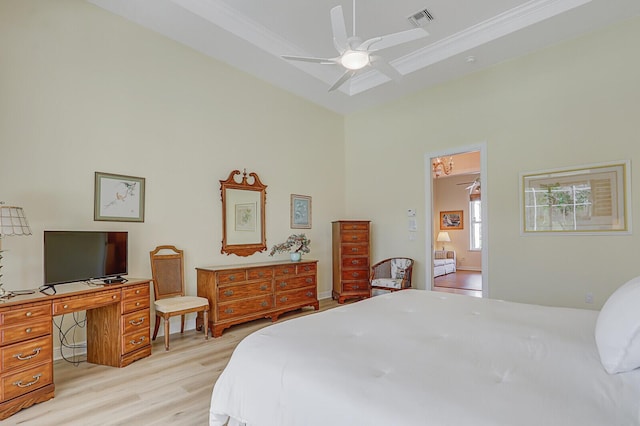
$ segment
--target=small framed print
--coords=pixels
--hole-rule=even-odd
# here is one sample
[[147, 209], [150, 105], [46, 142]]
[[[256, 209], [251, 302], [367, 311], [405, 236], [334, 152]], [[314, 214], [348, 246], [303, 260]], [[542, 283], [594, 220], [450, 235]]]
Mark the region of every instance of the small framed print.
[[310, 229], [312, 224], [311, 219], [312, 218], [311, 211], [312, 213], [311, 197], [302, 195], [291, 194], [290, 226], [293, 229]]
[[145, 178], [95, 172], [94, 209], [94, 221], [113, 221], [144, 222], [145, 182]]
[[464, 229], [463, 214], [463, 210], [458, 210], [454, 211], [440, 211], [440, 230], [459, 230]]

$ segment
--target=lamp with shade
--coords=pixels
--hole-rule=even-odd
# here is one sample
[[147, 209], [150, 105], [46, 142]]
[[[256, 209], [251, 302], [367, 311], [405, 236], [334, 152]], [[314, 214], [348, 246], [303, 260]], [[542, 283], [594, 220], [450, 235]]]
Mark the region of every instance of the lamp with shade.
[[[437, 242], [451, 242], [450, 236], [449, 236], [448, 232], [444, 231], [440, 231], [442, 232], [439, 232], [437, 238]], [[442, 248], [443, 252], [445, 250], [444, 243]]]
[[8, 294], [3, 287], [1, 270], [2, 266], [2, 240], [8, 236], [26, 236], [32, 234], [22, 207], [7, 206], [2, 202], [0, 202], [0, 297], [6, 296]]

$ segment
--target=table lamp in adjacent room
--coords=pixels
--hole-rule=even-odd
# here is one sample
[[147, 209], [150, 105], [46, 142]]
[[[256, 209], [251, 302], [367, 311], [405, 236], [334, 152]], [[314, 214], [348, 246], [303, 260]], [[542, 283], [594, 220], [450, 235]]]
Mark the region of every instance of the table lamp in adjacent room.
[[[442, 232], [439, 232], [437, 238], [437, 242], [450, 242], [451, 240], [449, 235], [448, 232], [444, 231], [440, 231]], [[444, 243], [442, 248], [443, 252], [445, 250]]]
[[7, 236], [24, 236], [31, 235], [32, 233], [23, 210], [21, 207], [7, 206], [2, 202], [0, 202], [0, 297], [5, 296], [6, 292], [2, 286], [3, 285], [2, 280], [2, 240]]

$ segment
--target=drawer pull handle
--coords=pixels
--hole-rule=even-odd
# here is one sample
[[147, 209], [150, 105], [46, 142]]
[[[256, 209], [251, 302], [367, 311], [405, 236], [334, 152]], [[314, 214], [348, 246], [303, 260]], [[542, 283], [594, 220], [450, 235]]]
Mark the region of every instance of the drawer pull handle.
[[42, 373], [32, 376], [34, 380], [30, 382], [26, 383], [23, 384], [21, 380], [13, 383], [13, 385], [23, 388], [29, 387], [37, 383], [42, 375]]
[[30, 333], [32, 332], [32, 328], [28, 327], [30, 328], [26, 328], [25, 331], [25, 333]]
[[313, 282], [313, 278], [310, 278], [310, 277], [306, 279], [307, 284], [308, 283], [312, 283]]
[[68, 307], [68, 306], [66, 303], [64, 306], [63, 304], [63, 309], [67, 309]]
[[360, 264], [360, 261], [358, 260], [353, 260], [351, 261], [352, 265], [356, 265]]
[[231, 314], [235, 311], [231, 308], [226, 308], [224, 312], [227, 314]]
[[112, 299], [114, 299], [114, 301], [117, 297], [118, 296], [114, 294], [113, 296], [112, 294]]
[[266, 301], [262, 301], [261, 304], [262, 307], [266, 307], [268, 306], [268, 302]]
[[228, 290], [224, 292], [224, 295], [228, 297], [229, 296], [231, 296], [235, 293], [231, 290]]
[[26, 317], [30, 317], [32, 316], [32, 312], [30, 311], [26, 312]]
[[138, 290], [135, 291], [135, 294], [139, 294], [140, 292], [139, 288]]
[[354, 289], [358, 289], [361, 287], [358, 285], [354, 285], [353, 287]]
[[234, 281], [235, 279], [235, 275], [230, 275], [229, 278], [230, 281]]
[[306, 293], [307, 298], [308, 297], [312, 297], [313, 296], [313, 292], [309, 291]]
[[260, 271], [258, 274], [259, 277], [264, 277], [265, 273], [264, 275], [264, 272]]
[[355, 272], [353, 272], [352, 275], [352, 277], [356, 278], [359, 277], [359, 273]]
[[145, 338], [143, 335], [138, 341], [132, 340], [129, 343], [133, 345], [138, 345], [142, 344], [145, 340]]
[[260, 290], [264, 291], [268, 289], [268, 286], [266, 285], [261, 285]]
[[42, 348], [41, 347], [37, 347], [39, 348], [34, 349], [32, 354], [26, 356], [22, 356], [22, 353], [16, 354], [13, 356], [19, 360], [28, 360], [33, 358], [39, 355]]
[[289, 273], [289, 269], [287, 268], [283, 270], [283, 273], [288, 274]]
[[280, 285], [281, 288], [285, 288], [288, 284], [287, 282], [281, 282]]
[[288, 299], [288, 297], [284, 296], [280, 298], [281, 303], [282, 302], [286, 302]]
[[353, 247], [355, 248], [351, 248], [351, 251], [354, 252], [358, 252], [359, 250], [360, 249]]
[[305, 272], [309, 272], [311, 269], [311, 267], [309, 266], [305, 266], [304, 269]]
[[137, 302], [136, 301], [135, 306], [140, 306], [141, 302]]
[[353, 237], [352, 235], [352, 240], [357, 240], [358, 238], [358, 236], [354, 235]]
[[129, 324], [136, 326], [143, 324], [145, 319], [144, 317], [141, 317], [138, 321], [132, 320], [129, 321]]

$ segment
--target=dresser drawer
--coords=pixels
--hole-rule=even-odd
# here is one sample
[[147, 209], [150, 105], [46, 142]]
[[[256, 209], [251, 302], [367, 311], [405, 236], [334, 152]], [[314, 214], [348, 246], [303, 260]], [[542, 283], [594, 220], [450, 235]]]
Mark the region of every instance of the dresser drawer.
[[369, 248], [368, 244], [342, 244], [341, 247], [342, 256], [364, 256], [369, 257]]
[[146, 346], [150, 345], [150, 331], [148, 328], [144, 330], [140, 330], [129, 334], [123, 335], [122, 340], [122, 353], [125, 354]]
[[0, 326], [5, 325], [15, 325], [24, 321], [31, 321], [38, 318], [47, 318], [51, 319], [51, 305], [49, 304], [44, 305], [21, 308], [13, 310], [8, 310], [0, 312]]
[[341, 241], [344, 243], [360, 243], [369, 241], [369, 232], [353, 231], [355, 232], [344, 232], [341, 236]]
[[276, 277], [291, 276], [296, 275], [296, 265], [292, 264], [290, 265], [284, 265], [276, 266], [274, 269], [275, 275]]
[[350, 282], [343, 282], [342, 284], [342, 288], [344, 292], [356, 291], [361, 292], [370, 290], [369, 289], [369, 282], [367, 281], [352, 281]]
[[316, 276], [301, 276], [303, 277], [287, 278], [281, 278], [276, 281], [276, 292], [279, 292], [287, 290], [292, 290], [298, 288], [311, 286], [315, 287], [316, 283]]
[[345, 269], [367, 269], [368, 271], [369, 265], [369, 257], [343, 257], [342, 262], [342, 267]]
[[120, 290], [112, 290], [93, 294], [89, 297], [74, 297], [67, 299], [63, 299], [53, 302], [53, 316], [84, 310], [88, 310], [121, 301], [121, 294]]
[[50, 335], [42, 337], [0, 348], [1, 371], [7, 371], [16, 368], [24, 368], [29, 366], [47, 361], [52, 359], [52, 340]]
[[367, 222], [341, 222], [340, 225], [340, 229], [343, 231], [355, 230], [364, 231], [368, 231], [369, 229], [369, 223]]
[[44, 318], [38, 320], [20, 324], [10, 327], [4, 326], [0, 331], [0, 345], [8, 344], [51, 334], [52, 328], [52, 322], [50, 318]]
[[52, 366], [52, 362], [48, 362], [13, 374], [2, 375], [2, 390], [3, 400], [9, 400], [52, 383], [53, 371]]
[[229, 271], [225, 271], [217, 272], [217, 283], [220, 285], [234, 283], [242, 282], [246, 281], [246, 270], [231, 270]]
[[239, 300], [234, 302], [222, 303], [218, 305], [217, 315], [217, 319], [220, 320], [230, 319], [264, 311], [271, 309], [273, 305], [273, 296], [269, 295], [270, 296]]
[[141, 310], [126, 314], [122, 316], [122, 330], [123, 334], [126, 334], [147, 329], [150, 327], [150, 309], [146, 308], [148, 309]]
[[217, 300], [222, 302], [260, 295], [267, 295], [272, 293], [272, 281], [263, 281], [249, 284], [219, 287], [217, 293]]
[[306, 264], [301, 264], [296, 266], [296, 271], [298, 275], [310, 273], [315, 273], [317, 268], [317, 267], [316, 263], [304, 263]]
[[297, 290], [284, 292], [280, 293], [276, 296], [276, 308], [280, 308], [292, 305], [298, 305], [302, 303], [311, 302], [317, 301], [317, 296], [315, 287], [310, 287]]
[[149, 300], [150, 296], [150, 292], [149, 285], [145, 283], [145, 285], [138, 286], [130, 288], [127, 288], [122, 291], [122, 300], [126, 302], [126, 301], [136, 299], [145, 299]]
[[122, 303], [122, 312], [127, 313], [134, 312], [143, 309], [148, 309], [150, 304], [149, 296], [143, 298], [133, 299], [125, 299]]
[[271, 279], [273, 275], [273, 268], [258, 268], [254, 269], [249, 269], [248, 272], [248, 280], [265, 279]]
[[368, 269], [360, 269], [362, 270], [354, 269], [348, 270], [343, 270], [341, 276], [343, 281], [354, 280], [364, 280], [368, 281], [369, 277], [369, 273]]

